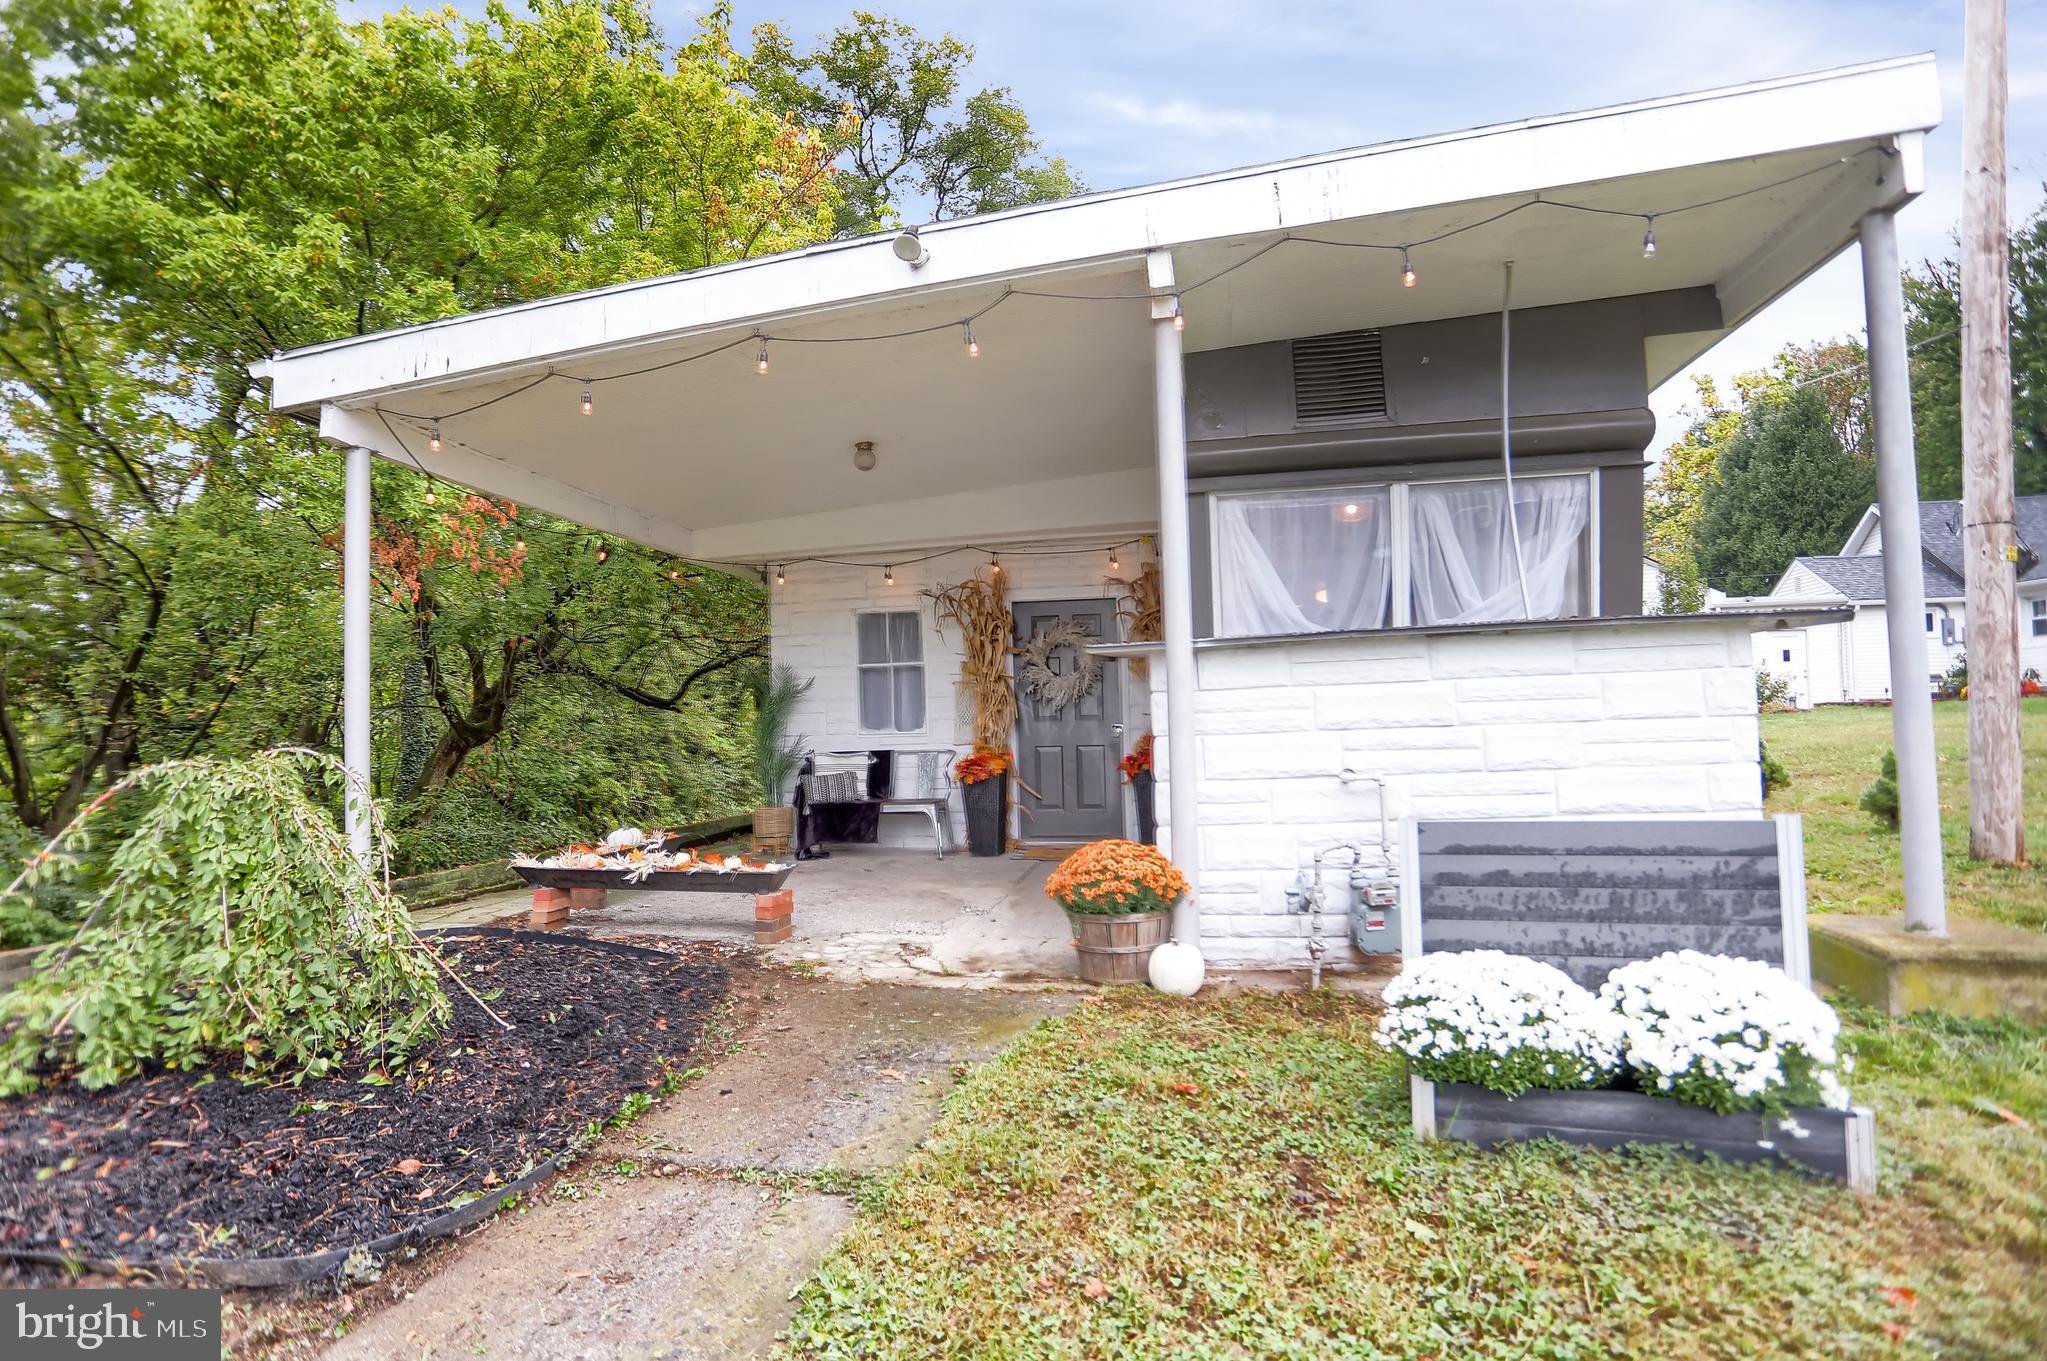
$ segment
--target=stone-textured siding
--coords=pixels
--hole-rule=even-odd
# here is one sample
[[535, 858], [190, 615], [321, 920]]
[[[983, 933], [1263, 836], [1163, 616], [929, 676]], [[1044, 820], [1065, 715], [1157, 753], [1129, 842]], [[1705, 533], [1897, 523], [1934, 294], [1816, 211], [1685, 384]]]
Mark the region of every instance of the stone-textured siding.
[[[1758, 733], [1750, 641], [1744, 620], [1589, 627], [1502, 633], [1317, 639], [1206, 648], [1199, 654], [1200, 854], [1198, 881], [1205, 953], [1215, 965], [1298, 965], [1308, 962], [1308, 920], [1286, 912], [1285, 890], [1318, 850], [1340, 841], [1369, 841], [1368, 860], [1377, 861], [1381, 811], [1375, 777], [1385, 783], [1388, 836], [1397, 850], [1401, 818], [1508, 818], [1760, 815]], [[1322, 920], [1329, 965], [1355, 964], [1344, 913], [1336, 906]], [[1161, 739], [1160, 819], [1168, 815], [1166, 743]]]

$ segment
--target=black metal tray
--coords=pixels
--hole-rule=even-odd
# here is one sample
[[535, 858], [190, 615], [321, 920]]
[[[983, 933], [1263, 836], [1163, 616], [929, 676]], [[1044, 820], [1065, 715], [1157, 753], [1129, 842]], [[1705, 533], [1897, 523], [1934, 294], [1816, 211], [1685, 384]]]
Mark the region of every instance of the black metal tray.
[[775, 871], [722, 872], [710, 870], [656, 870], [639, 879], [630, 878], [632, 871], [559, 868], [514, 864], [510, 868], [531, 886], [555, 888], [596, 888], [625, 891], [709, 892], [762, 894], [780, 890], [794, 872], [794, 865]]

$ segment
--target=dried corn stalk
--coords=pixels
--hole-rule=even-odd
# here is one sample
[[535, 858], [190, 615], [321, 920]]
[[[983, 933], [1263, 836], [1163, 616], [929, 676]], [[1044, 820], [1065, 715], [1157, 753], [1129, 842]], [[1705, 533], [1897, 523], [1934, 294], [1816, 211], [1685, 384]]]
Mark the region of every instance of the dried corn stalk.
[[1007, 751], [1018, 710], [1010, 669], [1012, 622], [1001, 579], [977, 576], [932, 593], [939, 619], [959, 625], [963, 646], [960, 689], [973, 708], [973, 736], [976, 747]]
[[[1128, 621], [1126, 641], [1159, 641], [1163, 639], [1162, 604], [1162, 576], [1157, 562], [1146, 562], [1135, 576], [1129, 579], [1111, 577], [1106, 579], [1108, 583], [1122, 588], [1131, 607], [1118, 611], [1118, 618]], [[1126, 660], [1127, 671], [1134, 680], [1141, 682], [1148, 680], [1149, 668], [1147, 658], [1131, 657]]]

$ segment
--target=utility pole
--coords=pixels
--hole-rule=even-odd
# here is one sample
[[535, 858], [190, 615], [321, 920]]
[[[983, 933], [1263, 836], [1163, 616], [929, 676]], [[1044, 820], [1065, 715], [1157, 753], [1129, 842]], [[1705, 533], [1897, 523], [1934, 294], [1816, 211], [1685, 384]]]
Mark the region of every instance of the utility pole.
[[2007, 53], [2005, 0], [1967, 0], [1965, 21], [1962, 221], [1960, 247], [1963, 505], [1966, 596], [1971, 853], [1976, 859], [2012, 863], [2024, 860], [2016, 582], [2015, 488], [2013, 467], [2006, 180]]

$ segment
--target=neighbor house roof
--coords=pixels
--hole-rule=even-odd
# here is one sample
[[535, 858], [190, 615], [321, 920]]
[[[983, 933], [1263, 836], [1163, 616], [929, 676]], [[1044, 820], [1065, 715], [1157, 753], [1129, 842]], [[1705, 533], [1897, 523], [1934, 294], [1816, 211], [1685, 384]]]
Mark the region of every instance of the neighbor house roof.
[[[1792, 565], [1805, 567], [1827, 585], [1850, 601], [1882, 603], [1886, 598], [1883, 557], [1880, 553], [1848, 556], [1801, 556]], [[1962, 579], [1939, 562], [1929, 558], [1923, 561], [1923, 591], [1927, 600], [1957, 599], [1965, 593]]]

